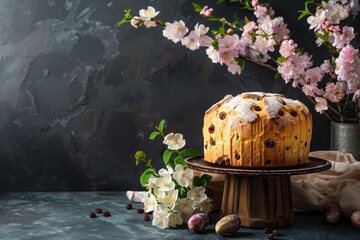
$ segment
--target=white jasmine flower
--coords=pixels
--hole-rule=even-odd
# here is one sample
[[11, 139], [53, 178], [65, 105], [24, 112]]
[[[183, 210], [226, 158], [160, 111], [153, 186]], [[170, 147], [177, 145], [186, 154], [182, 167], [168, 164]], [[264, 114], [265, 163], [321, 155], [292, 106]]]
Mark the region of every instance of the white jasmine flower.
[[186, 198], [181, 198], [177, 203], [174, 209], [175, 210], [180, 213], [182, 217], [184, 222], [187, 222], [188, 220], [192, 215], [194, 211], [195, 206], [195, 202], [193, 200]]
[[212, 207], [212, 200], [208, 198], [207, 199], [203, 201], [200, 205], [201, 209], [199, 210], [201, 211], [205, 214], [207, 214], [211, 211]]
[[168, 165], [165, 167], [168, 169], [161, 168], [158, 172], [160, 176], [163, 176], [167, 174], [171, 174], [173, 173], [173, 169]]
[[162, 204], [167, 207], [171, 210], [174, 208], [176, 201], [178, 198], [178, 190], [174, 190], [176, 189], [169, 191], [165, 193], [165, 194], [161, 200]]
[[152, 221], [152, 225], [157, 227], [161, 229], [164, 229], [169, 227], [169, 209], [166, 207], [162, 205], [158, 205], [156, 209], [153, 214], [154, 217]]
[[166, 174], [160, 177], [155, 179], [155, 183], [157, 187], [158, 187], [160, 191], [169, 191], [174, 189], [175, 188], [175, 184], [172, 180], [172, 178], [170, 174]]
[[154, 8], [150, 6], [148, 6], [147, 10], [143, 9], [142, 9], [139, 11], [140, 19], [144, 21], [146, 21], [150, 20], [155, 17], [159, 14], [159, 11], [156, 12]]
[[154, 188], [153, 189], [153, 193], [155, 197], [155, 198], [159, 203], [164, 196], [165, 196], [165, 192], [156, 187]]
[[309, 29], [314, 29], [314, 31], [318, 31], [321, 27], [321, 26], [324, 22], [326, 18], [326, 12], [327, 11], [318, 9], [315, 14], [315, 16], [311, 16], [307, 18], [307, 21], [310, 25]]
[[174, 23], [165, 22], [165, 27], [163, 31], [163, 36], [167, 38], [175, 43], [179, 42], [179, 41], [183, 40], [183, 39], [185, 35], [188, 31], [188, 29], [185, 25], [185, 23], [182, 20], [178, 21], [174, 21]]
[[186, 142], [185, 143], [185, 139], [183, 139], [183, 135], [179, 133], [169, 133], [169, 134], [165, 136], [163, 143], [164, 144], [168, 145], [168, 149], [173, 150], [178, 150], [184, 147]]
[[189, 168], [188, 167], [185, 171], [181, 164], [177, 164], [175, 167], [175, 171], [173, 174], [173, 178], [178, 182], [180, 186], [184, 187], [188, 187], [190, 183], [190, 179], [191, 181], [193, 177], [193, 171]]
[[157, 202], [155, 196], [153, 194], [149, 193], [149, 196], [145, 198], [144, 197], [142, 201], [144, 205], [144, 211], [147, 212], [153, 211], [155, 210], [157, 206]]
[[196, 189], [189, 190], [187, 194], [187, 198], [194, 200], [195, 203], [200, 203], [207, 199], [207, 195], [205, 193], [205, 187], [201, 186], [199, 187], [194, 188]]
[[180, 213], [178, 212], [174, 212], [170, 214], [169, 219], [169, 226], [174, 227], [178, 226], [176, 225], [181, 225], [183, 222], [183, 220]]

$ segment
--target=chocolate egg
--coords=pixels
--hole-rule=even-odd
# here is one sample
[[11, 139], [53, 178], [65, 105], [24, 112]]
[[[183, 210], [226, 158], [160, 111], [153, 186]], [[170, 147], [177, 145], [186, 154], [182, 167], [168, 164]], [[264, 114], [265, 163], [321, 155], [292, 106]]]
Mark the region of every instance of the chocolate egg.
[[215, 228], [216, 233], [222, 235], [227, 236], [234, 235], [240, 228], [240, 224], [241, 222], [239, 216], [235, 214], [231, 214], [223, 217], [216, 223]]
[[210, 221], [209, 217], [206, 214], [202, 213], [196, 213], [189, 218], [188, 223], [188, 228], [192, 231], [196, 233], [199, 233], [204, 231], [207, 227]]

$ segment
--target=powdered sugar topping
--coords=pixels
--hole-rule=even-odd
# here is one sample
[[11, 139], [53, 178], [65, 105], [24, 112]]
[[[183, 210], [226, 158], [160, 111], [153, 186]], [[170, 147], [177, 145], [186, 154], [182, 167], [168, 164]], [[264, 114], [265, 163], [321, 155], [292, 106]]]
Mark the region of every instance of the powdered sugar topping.
[[265, 102], [265, 108], [267, 111], [267, 113], [270, 118], [275, 118], [278, 113], [281, 107], [281, 103], [278, 101], [277, 97], [273, 96], [269, 97], [264, 98]]
[[256, 115], [251, 109], [252, 103], [253, 105], [253, 100], [249, 99], [245, 99], [241, 98], [241, 100], [238, 105], [235, 109], [237, 112], [240, 119], [245, 121], [250, 122], [254, 121], [257, 117], [257, 113]]

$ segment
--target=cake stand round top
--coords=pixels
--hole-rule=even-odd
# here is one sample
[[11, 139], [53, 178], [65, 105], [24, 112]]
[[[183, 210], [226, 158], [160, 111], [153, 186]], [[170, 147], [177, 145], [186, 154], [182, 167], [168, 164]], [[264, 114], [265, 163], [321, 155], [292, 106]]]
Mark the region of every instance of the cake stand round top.
[[291, 175], [296, 175], [312, 173], [319, 172], [327, 170], [331, 168], [331, 164], [329, 161], [317, 158], [309, 157], [309, 163], [300, 166], [275, 168], [276, 167], [269, 168], [239, 167], [223, 166], [219, 166], [205, 161], [202, 155], [198, 157], [195, 157], [184, 160], [191, 169], [197, 170], [205, 172], [234, 175], [242, 175], [253, 176], [257, 175], [262, 176], [268, 176]]

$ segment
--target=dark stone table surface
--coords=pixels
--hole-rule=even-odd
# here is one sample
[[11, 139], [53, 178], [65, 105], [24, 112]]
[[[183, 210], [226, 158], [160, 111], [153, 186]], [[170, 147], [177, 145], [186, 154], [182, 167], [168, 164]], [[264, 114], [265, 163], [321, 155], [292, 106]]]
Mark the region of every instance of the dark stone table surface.
[[[216, 234], [214, 230], [214, 224], [210, 225], [204, 234], [197, 234], [190, 232], [186, 227], [162, 230], [152, 226], [151, 221], [145, 222], [142, 214], [138, 214], [136, 209], [128, 210], [124, 207], [128, 202], [124, 192], [9, 192], [0, 194], [0, 239], [19, 240], [28, 239], [41, 240], [56, 239], [61, 240], [80, 239], [155, 239], [226, 239]], [[281, 235], [277, 239], [297, 240], [334, 239], [360, 239], [360, 230], [353, 228], [349, 220], [344, 219], [337, 225], [325, 225], [321, 213], [295, 213], [295, 224], [287, 227], [277, 229]], [[241, 228], [237, 234], [230, 239], [268, 239], [262, 229]], [[97, 208], [101, 208], [112, 213], [112, 217], [104, 217], [100, 215], [96, 218], [90, 219], [87, 214]], [[142, 203], [135, 203], [133, 208], [142, 208]], [[214, 223], [218, 215], [214, 213], [210, 216]]]

